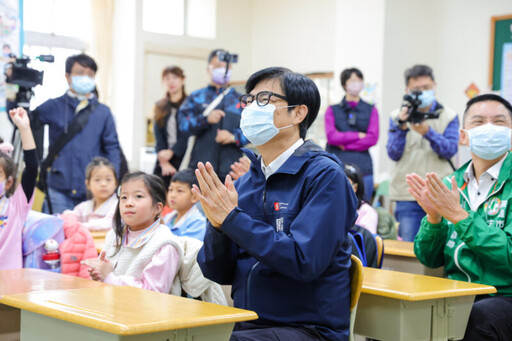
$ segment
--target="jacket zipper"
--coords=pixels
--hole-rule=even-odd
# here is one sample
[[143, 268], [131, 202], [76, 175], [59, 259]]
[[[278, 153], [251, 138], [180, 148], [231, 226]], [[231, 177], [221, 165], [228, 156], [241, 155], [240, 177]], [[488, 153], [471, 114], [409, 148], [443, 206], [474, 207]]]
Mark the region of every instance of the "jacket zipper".
[[[256, 267], [259, 263], [259, 261], [258, 261], [252, 266], [247, 278], [246, 289], [245, 305], [246, 309], [249, 309], [249, 305], [250, 285], [252, 275]], [[266, 216], [267, 218], [266, 211], [266, 181], [265, 180], [265, 184], [263, 192], [263, 208], [265, 220], [266, 222]]]
[[471, 279], [467, 272], [464, 271], [459, 263], [458, 258], [458, 253], [460, 249], [466, 243], [462, 242], [455, 250], [454, 255], [454, 261], [456, 265], [459, 269], [462, 272], [467, 276], [468, 280], [468, 282], [471, 282]]
[[[454, 261], [459, 270], [464, 273], [467, 277], [468, 278], [468, 282], [471, 282], [471, 279], [467, 272], [464, 271], [461, 266], [458, 260], [458, 254], [460, 250], [460, 248], [466, 243], [462, 242], [455, 250], [454, 255]], [[485, 202], [492, 196], [496, 193], [499, 192], [506, 182], [504, 181], [499, 188], [488, 195], [481, 205]], [[462, 190], [459, 189], [460, 194], [462, 195], [468, 205], [469, 205], [469, 201], [465, 194], [464, 194]], [[477, 211], [480, 206], [475, 209], [477, 209]]]

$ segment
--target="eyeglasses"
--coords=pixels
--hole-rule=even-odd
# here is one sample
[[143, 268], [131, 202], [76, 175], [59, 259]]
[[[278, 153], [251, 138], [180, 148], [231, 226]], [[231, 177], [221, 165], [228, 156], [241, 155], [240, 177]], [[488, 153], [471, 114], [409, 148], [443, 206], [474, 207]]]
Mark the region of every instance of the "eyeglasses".
[[288, 99], [284, 96], [270, 91], [261, 91], [255, 95], [249, 94], [247, 94], [240, 96], [239, 100], [242, 108], [244, 108], [248, 105], [250, 105], [256, 98], [256, 102], [258, 106], [264, 106], [268, 104], [272, 96], [282, 99], [286, 101]]

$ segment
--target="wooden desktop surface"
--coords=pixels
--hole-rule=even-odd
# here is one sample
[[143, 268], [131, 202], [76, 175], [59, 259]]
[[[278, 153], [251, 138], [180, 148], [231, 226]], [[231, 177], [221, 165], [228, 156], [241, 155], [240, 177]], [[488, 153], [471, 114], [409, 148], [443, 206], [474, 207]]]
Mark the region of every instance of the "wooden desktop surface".
[[107, 286], [99, 288], [89, 288], [73, 290], [62, 290], [21, 294], [4, 296], [0, 298], [0, 303], [10, 306], [92, 328], [119, 335], [130, 335], [150, 333], [178, 329], [215, 325], [257, 319], [256, 313], [250, 311], [213, 304], [126, 286]]
[[402, 241], [385, 239], [384, 242], [384, 251], [385, 255], [394, 255], [399, 256], [412, 257], [416, 258], [413, 248], [414, 242], [408, 242]]
[[110, 230], [104, 230], [102, 231], [90, 231], [91, 235], [92, 235], [93, 239], [105, 239], [106, 236], [109, 231]]
[[14, 270], [0, 270], [0, 296], [20, 294], [40, 291], [91, 288], [104, 287], [109, 285], [103, 283], [90, 280], [48, 271], [36, 269], [18, 269]]
[[386, 270], [365, 267], [364, 270], [362, 293], [370, 294], [409, 301], [418, 301], [431, 299], [496, 293], [495, 287], [484, 285], [460, 281], [456, 281], [443, 278], [420, 275], [408, 273]]

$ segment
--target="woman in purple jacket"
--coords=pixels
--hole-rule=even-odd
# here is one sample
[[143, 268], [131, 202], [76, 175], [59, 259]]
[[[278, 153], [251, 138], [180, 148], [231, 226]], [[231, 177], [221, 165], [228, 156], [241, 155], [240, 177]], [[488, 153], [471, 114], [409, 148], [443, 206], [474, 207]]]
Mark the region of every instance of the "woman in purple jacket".
[[368, 149], [377, 143], [379, 135], [379, 123], [378, 112], [375, 106], [362, 100], [359, 95], [364, 88], [363, 75], [357, 68], [350, 68], [342, 71], [341, 76], [341, 84], [346, 94], [340, 103], [335, 105], [329, 106], [325, 114], [325, 126], [327, 141], [326, 150], [336, 155], [344, 164], [353, 164], [357, 165], [363, 174], [364, 178], [365, 192], [365, 200], [370, 201], [373, 190], [373, 166], [371, 157]]

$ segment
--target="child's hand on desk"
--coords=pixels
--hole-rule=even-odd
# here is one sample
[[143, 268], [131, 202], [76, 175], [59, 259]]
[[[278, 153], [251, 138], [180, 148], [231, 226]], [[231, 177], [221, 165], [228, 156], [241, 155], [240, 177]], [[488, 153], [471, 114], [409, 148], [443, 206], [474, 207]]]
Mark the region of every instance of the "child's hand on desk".
[[109, 260], [105, 258], [105, 251], [102, 251], [99, 257], [95, 259], [93, 258], [82, 261], [81, 264], [89, 266], [89, 273], [92, 279], [96, 281], [103, 281], [113, 270], [113, 265]]

